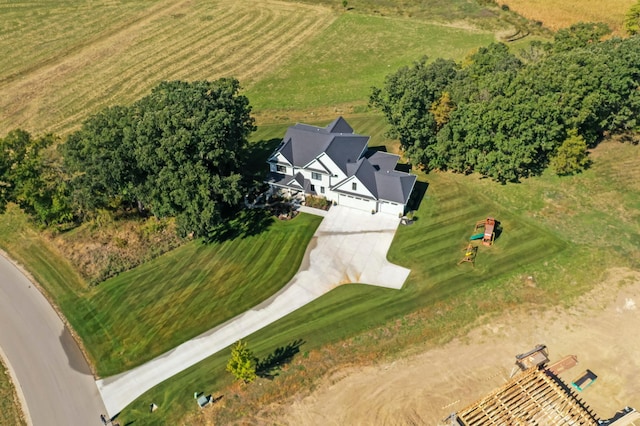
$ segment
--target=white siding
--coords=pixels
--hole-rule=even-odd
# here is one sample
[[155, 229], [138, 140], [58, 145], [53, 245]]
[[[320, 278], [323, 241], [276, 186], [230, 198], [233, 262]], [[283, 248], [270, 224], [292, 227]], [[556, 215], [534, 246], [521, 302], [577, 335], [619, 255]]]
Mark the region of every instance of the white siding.
[[[335, 188], [344, 192], [348, 192], [356, 196], [364, 196], [372, 198], [375, 198], [371, 192], [354, 176], [351, 177], [337, 187]], [[355, 184], [355, 191], [353, 187], [354, 182]]]
[[404, 204], [393, 203], [386, 201], [380, 201], [378, 204], [378, 211], [382, 213], [391, 214], [397, 216], [404, 213]]
[[[280, 164], [278, 164], [270, 163], [270, 171], [285, 174], [292, 175], [292, 167], [287, 166]], [[282, 170], [277, 170], [280, 168]]]
[[286, 165], [291, 165], [291, 163], [287, 160], [283, 154], [279, 152], [276, 156], [275, 158], [276, 162], [281, 163], [288, 164]]
[[[300, 169], [300, 171], [305, 178], [309, 180], [311, 184], [315, 185], [317, 187], [323, 186], [328, 187], [329, 185], [329, 177], [328, 175], [315, 172], [308, 170]], [[313, 176], [318, 173], [320, 179], [314, 179]]]
[[346, 195], [344, 194], [339, 194], [338, 204], [341, 205], [366, 211], [371, 212], [372, 210], [376, 211], [376, 202], [372, 200], [367, 200], [359, 197]]
[[347, 177], [337, 165], [332, 161], [330, 157], [323, 153], [318, 158], [325, 166], [329, 171], [331, 175], [331, 180], [330, 184], [335, 185]]

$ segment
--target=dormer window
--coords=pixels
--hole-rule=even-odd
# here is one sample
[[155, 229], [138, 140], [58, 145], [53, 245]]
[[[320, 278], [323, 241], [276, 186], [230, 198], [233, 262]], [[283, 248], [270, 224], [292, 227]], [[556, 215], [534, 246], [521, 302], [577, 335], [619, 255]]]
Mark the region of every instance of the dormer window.
[[286, 173], [287, 169], [286, 166], [281, 165], [277, 165], [276, 168], [277, 172], [282, 173]]
[[352, 182], [352, 190], [355, 191], [357, 190], [357, 184], [356, 182]]

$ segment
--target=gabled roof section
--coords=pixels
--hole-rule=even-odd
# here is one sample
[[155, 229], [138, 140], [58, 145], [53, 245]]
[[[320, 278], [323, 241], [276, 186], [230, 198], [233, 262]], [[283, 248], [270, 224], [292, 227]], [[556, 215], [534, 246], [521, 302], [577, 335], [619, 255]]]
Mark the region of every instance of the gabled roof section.
[[379, 151], [370, 150], [364, 155], [369, 161], [377, 170], [382, 171], [394, 171], [400, 157], [397, 155]]
[[288, 183], [287, 181], [287, 185], [292, 186], [299, 186], [300, 188], [304, 188], [304, 178], [302, 174], [301, 173], [297, 173]]
[[366, 158], [362, 158], [356, 163], [357, 167], [354, 174], [355, 176], [376, 199], [378, 198], [378, 191], [376, 183], [376, 170]]
[[[348, 181], [355, 177], [375, 199], [406, 204], [416, 181], [417, 176], [395, 170], [400, 156], [378, 151], [367, 151], [369, 137], [353, 133], [353, 130], [343, 117], [339, 117], [324, 128], [303, 124], [299, 124], [289, 127], [280, 145], [270, 159], [276, 158], [279, 154], [296, 168], [310, 171], [331, 172], [319, 158], [325, 154], [345, 175], [346, 179], [334, 186], [334, 190], [341, 187]], [[273, 184], [297, 188], [301, 187], [310, 192], [311, 183], [304, 179], [302, 175], [298, 174], [285, 182], [281, 179], [272, 179]], [[340, 191], [351, 192], [346, 186]]]
[[411, 193], [417, 179], [417, 176], [397, 171], [378, 171], [375, 175], [376, 186], [378, 193], [378, 198], [382, 200], [405, 204], [408, 202]]
[[345, 174], [349, 175], [346, 167], [348, 163], [357, 162], [366, 148], [370, 137], [353, 134], [349, 135], [343, 135], [335, 136], [330, 144], [325, 151], [329, 157]]
[[[278, 149], [293, 166], [298, 167], [302, 167], [311, 162], [327, 148], [334, 137], [330, 134], [312, 131], [306, 128], [302, 128], [297, 125], [288, 129], [284, 139], [283, 145]], [[312, 128], [314, 126], [305, 126]]]
[[279, 152], [289, 163], [289, 164], [293, 165], [292, 160], [293, 156], [292, 147], [292, 141], [289, 137], [284, 143]]
[[275, 157], [280, 152], [292, 166], [303, 168], [324, 152], [344, 171], [346, 161], [357, 161], [367, 146], [369, 137], [355, 134], [344, 118], [340, 117], [325, 127], [318, 127], [299, 123], [289, 128], [286, 133], [281, 144], [271, 158]]
[[355, 133], [353, 129], [342, 116], [340, 116], [326, 127], [330, 133], [346, 133], [350, 134]]

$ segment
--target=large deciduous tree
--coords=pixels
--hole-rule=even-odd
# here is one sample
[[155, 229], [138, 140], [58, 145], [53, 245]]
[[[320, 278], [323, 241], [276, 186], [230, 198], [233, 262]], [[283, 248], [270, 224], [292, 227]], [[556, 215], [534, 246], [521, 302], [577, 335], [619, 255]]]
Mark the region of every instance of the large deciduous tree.
[[66, 184], [58, 159], [51, 150], [56, 138], [51, 134], [34, 138], [26, 131], [18, 129], [13, 131], [0, 140], [0, 206], [3, 210], [8, 201], [15, 202], [41, 225], [47, 225], [63, 223], [72, 219]]
[[162, 82], [148, 95], [129, 107], [108, 108], [88, 119], [80, 130], [69, 137], [63, 149], [66, 166], [73, 176], [72, 181], [79, 205], [88, 211], [115, 205], [125, 202], [146, 210], [159, 217], [176, 216], [180, 233], [213, 239], [224, 233], [230, 218], [236, 213], [243, 194], [244, 153], [247, 147], [247, 138], [255, 128], [248, 99], [239, 93], [240, 86], [237, 80], [228, 78], [214, 81], [185, 82], [181, 81]]
[[145, 179], [139, 166], [133, 149], [136, 137], [132, 109], [128, 107], [114, 106], [100, 111], [87, 119], [80, 130], [71, 134], [61, 148], [64, 159], [65, 168], [72, 178], [73, 196], [76, 213], [80, 219], [90, 216], [98, 210], [124, 203], [137, 201], [137, 189]]
[[387, 76], [383, 90], [374, 88], [370, 100], [370, 104], [381, 109], [391, 126], [391, 136], [398, 138], [402, 147], [410, 159], [417, 164], [428, 164], [432, 156], [431, 148], [435, 141], [438, 124], [431, 110], [433, 104], [441, 99], [442, 93], [456, 75], [458, 67], [453, 61], [440, 59], [428, 64], [426, 56], [410, 67], [404, 67], [394, 74]]
[[[446, 169], [464, 173], [477, 172], [501, 182], [514, 181], [539, 173], [546, 168], [571, 130], [575, 129], [588, 146], [594, 146], [605, 134], [638, 130], [640, 105], [640, 38], [600, 40], [609, 30], [601, 24], [579, 24], [558, 33], [554, 45], [538, 45], [535, 55], [523, 55], [524, 63], [503, 44], [495, 43], [474, 53], [459, 65], [443, 62], [428, 64], [423, 61], [410, 68], [406, 67], [387, 77], [384, 88], [372, 90], [371, 104], [382, 110], [391, 126], [391, 134], [397, 136], [406, 155], [415, 163], [419, 163], [428, 169]], [[447, 69], [445, 73], [433, 72]]]
[[223, 229], [226, 221], [232, 216], [242, 198], [242, 174], [245, 170], [242, 158], [249, 134], [254, 130], [254, 126], [248, 99], [238, 94], [240, 87], [238, 81], [233, 79], [223, 79], [213, 82], [199, 82], [189, 83], [178, 81], [162, 83], [132, 108], [135, 119], [136, 135], [133, 151], [146, 179], [138, 195], [153, 212], [160, 216], [176, 216], [180, 231], [185, 234], [190, 232], [209, 238], [213, 237]]

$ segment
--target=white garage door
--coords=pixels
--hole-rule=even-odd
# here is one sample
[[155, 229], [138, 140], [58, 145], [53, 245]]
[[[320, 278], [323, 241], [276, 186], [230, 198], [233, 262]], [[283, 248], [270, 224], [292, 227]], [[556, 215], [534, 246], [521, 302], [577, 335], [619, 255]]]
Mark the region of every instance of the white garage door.
[[383, 213], [392, 214], [396, 216], [401, 213], [403, 213], [403, 206], [397, 203], [393, 203], [384, 201], [381, 201], [379, 205], [379, 211]]
[[338, 204], [341, 205], [350, 207], [370, 212], [376, 209], [376, 203], [377, 202], [357, 197], [345, 195], [343, 194], [339, 194]]

